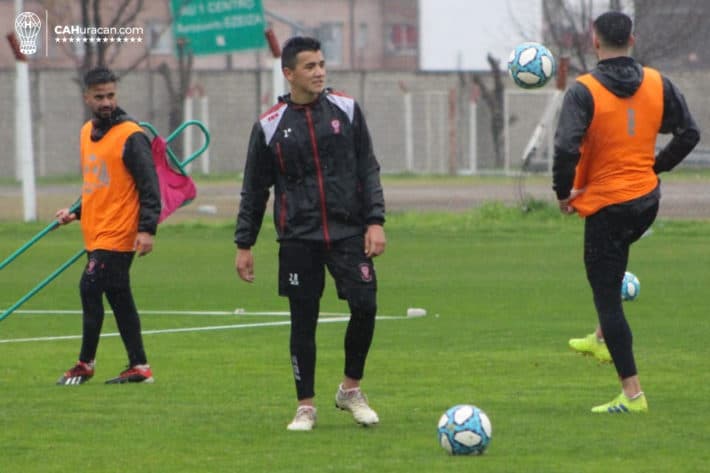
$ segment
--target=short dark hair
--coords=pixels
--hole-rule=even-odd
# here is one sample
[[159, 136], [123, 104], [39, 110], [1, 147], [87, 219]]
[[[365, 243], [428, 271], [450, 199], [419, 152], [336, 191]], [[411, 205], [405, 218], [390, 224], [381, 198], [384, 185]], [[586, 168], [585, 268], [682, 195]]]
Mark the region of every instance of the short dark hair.
[[118, 81], [118, 77], [110, 70], [105, 67], [101, 66], [92, 69], [87, 72], [84, 77], [84, 84], [86, 88], [96, 85], [110, 83]]
[[620, 48], [628, 45], [631, 36], [633, 23], [630, 17], [622, 12], [614, 11], [609, 11], [598, 16], [593, 24], [596, 32], [603, 44], [607, 46]]
[[297, 63], [297, 56], [300, 52], [307, 51], [321, 51], [321, 43], [317, 39], [310, 37], [296, 36], [287, 40], [284, 44], [282, 49], [281, 62], [282, 68], [294, 69]]

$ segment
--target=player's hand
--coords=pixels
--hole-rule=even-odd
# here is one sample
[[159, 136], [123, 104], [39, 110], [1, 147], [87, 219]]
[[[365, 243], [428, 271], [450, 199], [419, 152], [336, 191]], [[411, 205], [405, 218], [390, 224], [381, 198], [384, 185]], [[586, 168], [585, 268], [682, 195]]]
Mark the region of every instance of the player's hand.
[[55, 215], [56, 220], [60, 225], [64, 225], [76, 220], [76, 214], [72, 212], [72, 213], [69, 212], [69, 208], [62, 208], [57, 211]]
[[153, 236], [149, 233], [145, 232], [139, 232], [137, 235], [134, 246], [135, 250], [139, 257], [146, 255], [151, 252], [153, 248], [154, 240]]
[[378, 256], [384, 252], [386, 245], [386, 237], [382, 225], [373, 224], [368, 226], [365, 236], [365, 246], [364, 250], [365, 254], [368, 258]]
[[581, 189], [572, 189], [572, 190], [568, 198], [558, 200], [558, 204], [561, 212], [565, 214], [572, 214], [576, 212], [576, 210], [571, 204], [571, 202], [585, 190]]
[[251, 249], [239, 249], [238, 247], [235, 259], [235, 268], [240, 278], [245, 281], [251, 283], [254, 281], [254, 261]]

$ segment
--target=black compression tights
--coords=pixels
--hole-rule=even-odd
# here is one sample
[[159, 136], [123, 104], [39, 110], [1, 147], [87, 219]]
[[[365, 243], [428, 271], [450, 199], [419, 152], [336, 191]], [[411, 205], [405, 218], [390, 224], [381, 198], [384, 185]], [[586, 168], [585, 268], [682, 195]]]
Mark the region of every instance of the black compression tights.
[[316, 354], [315, 337], [319, 311], [319, 299], [299, 299], [289, 298], [291, 317], [290, 350], [292, 365], [298, 400], [315, 397], [314, 387]]
[[129, 270], [133, 255], [129, 253], [103, 252], [97, 252], [90, 253], [88, 263], [80, 281], [80, 290], [83, 312], [83, 332], [82, 345], [79, 359], [87, 363], [95, 359], [104, 318], [103, 294], [105, 294], [114, 314], [118, 329], [127, 352], [130, 366], [147, 363], [142, 340], [140, 320], [134, 301], [130, 287], [129, 276]]
[[[298, 400], [315, 397], [314, 389], [316, 354], [316, 345], [315, 340], [319, 309], [319, 299], [301, 299], [289, 298], [291, 317], [290, 352]], [[354, 379], [362, 379], [366, 359], [373, 338], [376, 308], [374, 291], [368, 291], [361, 294], [352, 296], [348, 301], [351, 312], [351, 316], [346, 331], [344, 343], [345, 351], [345, 364], [344, 375]]]

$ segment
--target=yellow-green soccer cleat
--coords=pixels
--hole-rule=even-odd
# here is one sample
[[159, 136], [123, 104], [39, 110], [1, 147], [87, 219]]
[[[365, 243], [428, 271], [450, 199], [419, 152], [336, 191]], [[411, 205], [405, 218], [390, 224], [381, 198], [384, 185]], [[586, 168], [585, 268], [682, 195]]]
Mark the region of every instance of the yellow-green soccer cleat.
[[594, 413], [610, 413], [614, 414], [619, 413], [644, 413], [648, 411], [648, 404], [645, 396], [642, 392], [637, 398], [631, 400], [622, 392], [621, 394], [611, 401], [602, 405], [596, 406], [590, 410]]
[[601, 341], [597, 338], [595, 333], [592, 333], [583, 338], [574, 338], [569, 340], [569, 346], [574, 350], [585, 355], [592, 355], [599, 361], [607, 363], [612, 361], [612, 359], [605, 342]]

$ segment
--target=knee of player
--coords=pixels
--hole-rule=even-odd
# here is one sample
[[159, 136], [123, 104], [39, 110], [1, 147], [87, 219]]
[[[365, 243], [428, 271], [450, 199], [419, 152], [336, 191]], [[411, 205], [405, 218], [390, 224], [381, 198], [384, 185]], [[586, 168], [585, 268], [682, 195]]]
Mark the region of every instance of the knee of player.
[[82, 277], [80, 281], [79, 287], [81, 295], [86, 296], [94, 295], [101, 292], [98, 282], [95, 278], [86, 277]]
[[370, 316], [374, 316], [377, 310], [376, 293], [374, 290], [368, 289], [356, 289], [348, 292], [347, 300], [353, 314], [360, 314]]

